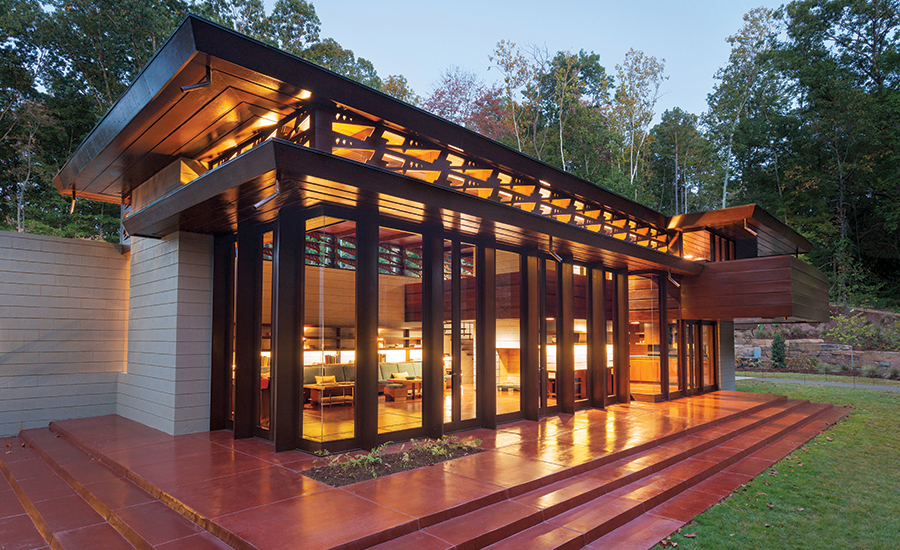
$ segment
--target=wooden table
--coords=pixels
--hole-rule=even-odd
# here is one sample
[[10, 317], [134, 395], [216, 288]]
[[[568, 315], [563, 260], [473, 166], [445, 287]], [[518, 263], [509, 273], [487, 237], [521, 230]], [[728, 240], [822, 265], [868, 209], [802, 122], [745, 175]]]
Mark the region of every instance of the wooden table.
[[406, 380], [408, 379], [392, 379], [388, 382], [393, 383], [399, 383], [405, 385], [409, 394], [410, 398], [414, 399], [417, 397], [421, 398], [422, 394], [422, 379]]
[[306, 389], [310, 390], [310, 401], [315, 406], [320, 406], [338, 404], [352, 404], [355, 383], [351, 382], [343, 383], [325, 385], [321, 384], [310, 384], [302, 386]]

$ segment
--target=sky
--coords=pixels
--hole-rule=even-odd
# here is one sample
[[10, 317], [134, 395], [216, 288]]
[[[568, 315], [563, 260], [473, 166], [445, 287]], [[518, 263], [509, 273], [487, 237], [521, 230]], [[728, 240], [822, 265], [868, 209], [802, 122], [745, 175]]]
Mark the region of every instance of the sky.
[[[706, 110], [706, 97], [712, 90], [715, 71], [727, 63], [730, 49], [725, 40], [742, 26], [742, 14], [761, 5], [776, 9], [781, 3], [762, 0], [691, 0], [687, 1], [619, 0], [517, 0], [456, 0], [448, 1], [420, 0], [312, 0], [321, 22], [321, 37], [332, 37], [345, 48], [372, 62], [381, 77], [402, 73], [418, 96], [427, 96], [444, 71], [454, 65], [475, 73], [488, 84], [502, 79], [496, 67], [490, 71], [488, 57], [501, 39], [511, 40], [520, 46], [532, 45], [545, 46], [551, 53], [567, 50], [574, 53], [582, 49], [599, 54], [601, 63], [611, 75], [630, 47], [664, 60], [668, 79], [662, 87], [656, 113], [676, 107], [698, 115]], [[266, 0], [270, 10], [275, 0]]]

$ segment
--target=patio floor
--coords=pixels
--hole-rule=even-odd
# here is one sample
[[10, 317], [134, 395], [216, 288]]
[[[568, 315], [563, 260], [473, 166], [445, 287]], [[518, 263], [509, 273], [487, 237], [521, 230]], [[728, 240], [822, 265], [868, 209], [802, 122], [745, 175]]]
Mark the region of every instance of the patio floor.
[[484, 453], [334, 489], [302, 475], [318, 458], [298, 451], [274, 453], [271, 443], [256, 439], [234, 440], [228, 430], [173, 437], [116, 415], [56, 422], [48, 428], [25, 430], [18, 437], [0, 439], [0, 548], [157, 548], [161, 549], [248, 548], [449, 548], [648, 548], [844, 416], [848, 410], [775, 396], [723, 391], [661, 403], [639, 402], [501, 425], [497, 431], [477, 428], [456, 435], [481, 439]]

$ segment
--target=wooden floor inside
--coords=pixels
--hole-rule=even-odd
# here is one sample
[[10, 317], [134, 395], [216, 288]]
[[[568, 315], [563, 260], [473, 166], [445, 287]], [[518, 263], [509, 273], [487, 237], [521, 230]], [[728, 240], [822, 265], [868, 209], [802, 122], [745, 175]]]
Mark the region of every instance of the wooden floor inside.
[[460, 435], [480, 439], [487, 452], [412, 471], [400, 473], [339, 488], [328, 487], [302, 475], [318, 458], [298, 451], [274, 453], [271, 443], [256, 439], [235, 440], [227, 430], [174, 437], [116, 415], [56, 422], [48, 428], [24, 430], [18, 437], [0, 439], [6, 451], [0, 457], [0, 526], [5, 547], [85, 549], [106, 548], [213, 549], [345, 548], [436, 549], [459, 548], [648, 548], [845, 415], [847, 410], [777, 396], [723, 391], [661, 403], [632, 403], [501, 425], [498, 430], [476, 429]]

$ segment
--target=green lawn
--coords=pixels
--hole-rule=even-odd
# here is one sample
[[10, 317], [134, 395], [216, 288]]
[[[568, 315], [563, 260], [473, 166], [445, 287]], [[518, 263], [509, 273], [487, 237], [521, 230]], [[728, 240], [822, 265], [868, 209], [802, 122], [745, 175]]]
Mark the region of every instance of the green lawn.
[[[777, 394], [856, 408], [838, 425], [821, 434], [773, 467], [777, 475], [765, 472], [670, 537], [681, 549], [806, 549], [815, 548], [854, 549], [876, 549], [897, 548], [900, 543], [900, 393], [865, 389], [794, 385], [775, 381], [739, 381], [736, 388], [741, 391]], [[696, 538], [683, 537], [696, 532]]]
[[881, 378], [870, 378], [859, 376], [853, 377], [819, 374], [766, 372], [747, 370], [749, 371], [736, 371], [736, 377], [744, 376], [757, 378], [790, 379], [836, 382], [855, 384], [859, 386], [881, 385], [882, 386], [900, 386], [900, 381]]

